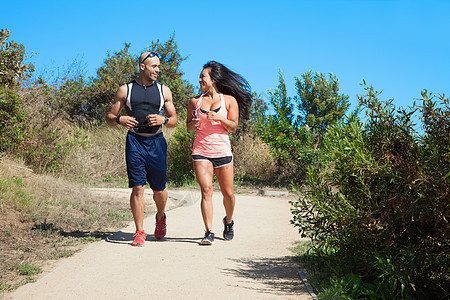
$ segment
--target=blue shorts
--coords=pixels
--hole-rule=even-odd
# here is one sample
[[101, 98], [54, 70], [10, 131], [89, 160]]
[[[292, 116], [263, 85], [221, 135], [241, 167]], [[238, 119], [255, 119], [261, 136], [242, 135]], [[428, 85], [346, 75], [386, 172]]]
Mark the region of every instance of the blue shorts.
[[129, 131], [126, 140], [126, 160], [129, 183], [130, 188], [140, 185], [144, 185], [148, 182], [152, 190], [161, 191], [165, 189], [166, 181], [167, 159], [167, 143], [162, 133], [160, 133], [150, 136], [139, 135]]

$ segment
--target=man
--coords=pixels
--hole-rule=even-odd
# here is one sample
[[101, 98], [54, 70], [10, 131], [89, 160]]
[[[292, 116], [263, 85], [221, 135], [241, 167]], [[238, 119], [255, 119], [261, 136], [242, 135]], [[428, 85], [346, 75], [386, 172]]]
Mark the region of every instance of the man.
[[[114, 103], [106, 117], [107, 123], [111, 126], [121, 125], [129, 129], [126, 140], [126, 158], [129, 187], [133, 189], [130, 198], [130, 204], [136, 228], [134, 239], [131, 245], [136, 246], [143, 246], [146, 236], [143, 225], [145, 203], [144, 198], [145, 185], [148, 181], [153, 191], [153, 197], [157, 210], [154, 236], [157, 240], [164, 238], [166, 231], [166, 221], [165, 208], [167, 200], [167, 192], [165, 188], [167, 164], [167, 144], [162, 132], [162, 126], [173, 128], [177, 123], [177, 118], [172, 99], [172, 94], [169, 88], [156, 81], [160, 70], [160, 60], [157, 54], [153, 52], [144, 52], [139, 59], [139, 75], [137, 79], [118, 88], [114, 98]], [[120, 112], [125, 107], [128, 114], [121, 116]]]

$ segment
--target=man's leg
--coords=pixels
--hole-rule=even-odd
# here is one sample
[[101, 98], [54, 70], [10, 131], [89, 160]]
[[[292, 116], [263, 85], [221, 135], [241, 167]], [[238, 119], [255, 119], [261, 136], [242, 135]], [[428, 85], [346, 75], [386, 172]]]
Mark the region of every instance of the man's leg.
[[140, 231], [144, 230], [143, 226], [144, 212], [145, 202], [144, 198], [144, 194], [145, 186], [143, 185], [138, 185], [140, 186], [135, 186], [132, 188], [132, 192], [130, 198], [130, 204], [135, 224], [136, 228], [136, 231]]
[[165, 213], [164, 213], [167, 200], [167, 190], [165, 189], [163, 190], [157, 191], [153, 190], [153, 198], [155, 202], [157, 208], [156, 221], [154, 235], [157, 240], [159, 240], [165, 237], [166, 233], [166, 218]]
[[163, 218], [167, 201], [168, 195], [167, 190], [165, 189], [161, 191], [157, 191], [153, 190], [153, 198], [155, 202], [157, 210], [157, 214], [156, 217], [157, 221], [159, 221]]

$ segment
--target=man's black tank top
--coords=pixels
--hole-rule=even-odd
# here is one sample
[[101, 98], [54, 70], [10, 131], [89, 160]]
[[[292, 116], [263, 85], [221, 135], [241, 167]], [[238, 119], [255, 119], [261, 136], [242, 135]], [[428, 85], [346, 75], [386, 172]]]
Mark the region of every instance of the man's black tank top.
[[142, 86], [134, 80], [127, 84], [127, 93], [126, 110], [128, 115], [134, 117], [138, 121], [138, 125], [134, 128], [130, 130], [137, 133], [156, 133], [161, 130], [161, 125], [157, 126], [148, 126], [146, 116], [150, 114], [156, 114], [163, 115], [164, 111], [164, 98], [162, 90], [162, 83], [155, 81], [151, 86]]

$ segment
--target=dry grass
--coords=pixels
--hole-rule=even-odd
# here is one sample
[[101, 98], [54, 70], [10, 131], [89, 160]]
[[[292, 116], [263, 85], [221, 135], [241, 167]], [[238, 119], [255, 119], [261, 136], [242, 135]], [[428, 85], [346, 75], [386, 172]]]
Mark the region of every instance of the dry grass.
[[103, 238], [128, 224], [132, 219], [128, 202], [103, 197], [97, 194], [92, 194], [88, 188], [65, 181], [51, 176], [35, 174], [21, 163], [5, 157], [0, 157], [0, 251], [1, 255], [0, 266], [0, 292], [13, 290], [26, 282], [33, 281], [47, 261], [69, 256], [81, 249], [83, 244]]
[[251, 178], [263, 182], [272, 180], [277, 170], [275, 162], [270, 153], [267, 145], [257, 136], [255, 136], [251, 133], [243, 133], [238, 140], [233, 142], [233, 151], [235, 163], [235, 174], [242, 178]]
[[122, 183], [118, 185], [125, 185], [126, 172], [125, 153], [125, 143], [126, 129], [122, 127], [110, 127], [105, 125], [90, 129], [86, 129], [79, 127], [77, 129], [77, 134], [80, 138], [80, 143], [74, 144], [67, 157], [67, 161], [70, 162], [62, 171], [61, 175], [74, 181], [92, 184], [99, 186], [104, 186], [113, 181], [117, 186], [117, 181], [122, 179]]
[[[126, 171], [125, 150], [126, 138], [127, 130], [121, 126], [111, 127], [105, 124], [99, 127], [95, 127], [86, 129], [72, 125], [74, 132], [68, 134], [77, 135], [78, 143], [73, 144], [67, 157], [68, 164], [64, 168], [59, 175], [64, 177], [73, 181], [85, 183], [99, 187], [106, 187], [110, 186], [127, 188], [128, 184]], [[164, 135], [169, 143], [173, 130], [163, 127]]]

